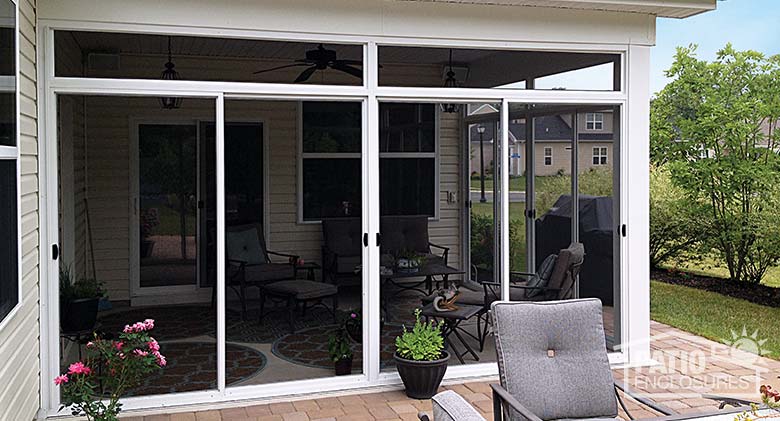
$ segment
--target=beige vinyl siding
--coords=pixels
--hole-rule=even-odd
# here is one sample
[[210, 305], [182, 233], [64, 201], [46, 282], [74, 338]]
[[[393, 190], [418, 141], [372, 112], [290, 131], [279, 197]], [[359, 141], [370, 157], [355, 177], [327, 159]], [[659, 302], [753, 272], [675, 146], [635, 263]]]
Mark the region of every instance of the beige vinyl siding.
[[38, 167], [36, 65], [35, 0], [19, 0], [20, 46], [20, 89], [21, 93], [20, 108], [20, 153], [21, 177], [20, 181], [21, 211], [21, 247], [22, 263], [19, 271], [22, 281], [20, 306], [0, 331], [0, 380], [0, 420], [33, 420], [39, 406], [40, 365], [39, 352], [39, 231]]

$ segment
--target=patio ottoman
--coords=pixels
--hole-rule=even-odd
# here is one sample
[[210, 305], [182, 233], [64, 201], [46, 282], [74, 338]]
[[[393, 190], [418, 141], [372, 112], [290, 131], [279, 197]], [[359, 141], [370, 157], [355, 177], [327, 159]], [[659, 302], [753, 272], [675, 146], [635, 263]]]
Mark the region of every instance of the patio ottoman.
[[[333, 284], [304, 279], [289, 280], [279, 281], [267, 284], [262, 287], [261, 295], [260, 318], [262, 320], [264, 313], [265, 301], [267, 297], [285, 300], [287, 304], [288, 318], [292, 332], [295, 332], [296, 310], [300, 304], [302, 307], [302, 311], [305, 315], [306, 308], [321, 305], [327, 309], [332, 313], [334, 323], [337, 322], [336, 311], [338, 304], [338, 286]], [[331, 303], [331, 309], [324, 302], [325, 299], [329, 299]]]

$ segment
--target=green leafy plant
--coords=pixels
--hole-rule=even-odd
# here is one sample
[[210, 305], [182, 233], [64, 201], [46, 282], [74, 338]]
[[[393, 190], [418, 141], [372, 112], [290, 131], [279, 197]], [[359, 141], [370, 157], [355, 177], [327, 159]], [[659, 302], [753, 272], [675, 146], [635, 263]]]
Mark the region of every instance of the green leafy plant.
[[330, 336], [328, 340], [328, 350], [330, 358], [333, 362], [337, 362], [353, 358], [353, 353], [350, 345], [350, 341], [347, 333], [345, 329], [340, 328]]
[[143, 379], [150, 374], [158, 371], [167, 364], [166, 358], [160, 353], [160, 345], [148, 334], [154, 327], [154, 320], [148, 319], [125, 327], [116, 340], [102, 339], [96, 334], [93, 340], [86, 344], [87, 356], [84, 361], [78, 361], [70, 365], [67, 372], [56, 377], [53, 382], [61, 388], [63, 405], [61, 409], [68, 407], [74, 416], [84, 414], [89, 421], [116, 421], [121, 408], [120, 398], [129, 390], [140, 385]]
[[755, 421], [761, 419], [775, 419], [780, 418], [780, 391], [773, 389], [771, 385], [761, 385], [759, 389], [763, 405], [773, 411], [764, 415], [759, 414], [760, 407], [756, 404], [751, 404], [751, 409], [738, 414], [734, 418], [735, 421]]
[[92, 298], [99, 298], [105, 296], [105, 290], [102, 284], [94, 279], [81, 278], [77, 276], [69, 265], [61, 265], [59, 273], [60, 295], [61, 299], [65, 301]]
[[408, 330], [404, 325], [403, 334], [396, 338], [396, 351], [399, 356], [406, 359], [418, 361], [433, 361], [441, 358], [444, 345], [444, 340], [441, 331], [441, 326], [432, 321], [423, 323], [420, 319], [421, 309], [415, 309], [415, 324], [412, 330]]

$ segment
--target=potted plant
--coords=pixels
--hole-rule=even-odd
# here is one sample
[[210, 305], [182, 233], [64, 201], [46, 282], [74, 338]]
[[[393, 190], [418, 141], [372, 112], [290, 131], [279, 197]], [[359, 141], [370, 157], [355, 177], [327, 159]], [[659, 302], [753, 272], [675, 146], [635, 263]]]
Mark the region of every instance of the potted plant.
[[156, 340], [148, 334], [154, 328], [154, 320], [147, 320], [126, 326], [116, 341], [103, 339], [95, 335], [94, 340], [87, 343], [86, 359], [70, 364], [67, 372], [56, 377], [53, 382], [62, 389], [62, 408], [69, 407], [73, 416], [85, 415], [89, 421], [116, 421], [121, 408], [120, 398], [129, 390], [140, 385], [144, 377], [159, 370], [167, 364], [166, 358], [160, 353], [160, 347]]
[[362, 338], [363, 334], [362, 329], [362, 324], [361, 311], [356, 309], [351, 311], [348, 319], [344, 323], [344, 327], [350, 338], [354, 341], [358, 343], [362, 343]]
[[348, 335], [344, 329], [340, 328], [329, 337], [328, 346], [329, 355], [335, 366], [335, 375], [347, 375], [351, 374], [353, 358], [353, 355]]
[[91, 330], [95, 325], [100, 298], [105, 295], [101, 284], [96, 280], [92, 279], [76, 278], [69, 266], [60, 266], [60, 311], [61, 329], [65, 332], [79, 332]]
[[151, 256], [154, 248], [154, 241], [149, 239], [155, 229], [160, 223], [159, 216], [157, 208], [149, 208], [151, 209], [142, 210], [140, 220], [140, 237], [141, 237], [139, 250], [141, 258], [147, 258]]
[[430, 399], [436, 392], [446, 372], [449, 355], [444, 349], [444, 339], [441, 332], [441, 327], [434, 322], [421, 322], [420, 317], [421, 312], [418, 308], [415, 312], [415, 324], [411, 332], [404, 327], [403, 335], [396, 337], [396, 352], [394, 357], [399, 374], [404, 384], [407, 396], [416, 399]]
[[412, 251], [402, 251], [398, 256], [396, 260], [396, 267], [399, 272], [408, 273], [415, 273], [419, 271], [421, 266], [424, 262], [425, 257], [419, 254]]

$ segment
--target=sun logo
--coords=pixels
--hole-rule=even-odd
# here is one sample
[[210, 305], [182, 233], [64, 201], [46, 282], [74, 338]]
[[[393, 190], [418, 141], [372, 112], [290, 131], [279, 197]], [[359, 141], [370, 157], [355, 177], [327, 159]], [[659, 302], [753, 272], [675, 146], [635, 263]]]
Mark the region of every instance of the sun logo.
[[767, 341], [767, 339], [759, 339], [758, 330], [749, 335], [744, 325], [740, 334], [731, 329], [731, 338], [724, 341], [729, 347], [729, 353], [731, 357], [744, 363], [748, 363], [753, 364], [759, 361], [759, 357], [771, 354], [770, 350], [763, 348], [763, 346]]

